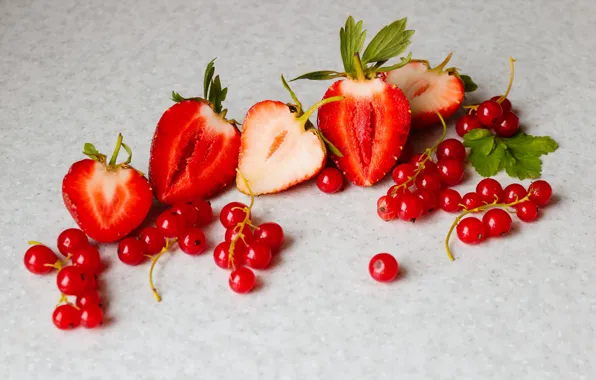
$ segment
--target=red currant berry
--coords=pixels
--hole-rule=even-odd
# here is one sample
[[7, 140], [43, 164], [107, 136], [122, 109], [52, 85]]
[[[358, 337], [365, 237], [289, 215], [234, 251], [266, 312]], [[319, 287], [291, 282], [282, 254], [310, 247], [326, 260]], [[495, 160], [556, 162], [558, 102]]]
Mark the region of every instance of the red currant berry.
[[377, 202], [377, 213], [382, 220], [387, 221], [392, 220], [398, 217], [398, 199], [388, 196], [381, 196]]
[[529, 199], [535, 204], [540, 207], [546, 206], [549, 202], [552, 196], [552, 188], [549, 183], [543, 180], [537, 180], [530, 185], [529, 190]]
[[505, 114], [502, 121], [496, 125], [495, 124], [494, 130], [497, 135], [503, 137], [510, 137], [514, 135], [519, 129], [519, 119], [517, 115], [512, 112], [508, 112], [510, 113]]
[[76, 306], [80, 308], [86, 306], [94, 304], [95, 305], [99, 305], [100, 303], [100, 297], [96, 289], [89, 289], [80, 295], [76, 297]]
[[392, 172], [392, 177], [396, 184], [399, 185], [407, 182], [410, 178], [414, 176], [416, 170], [416, 166], [411, 163], [403, 163], [405, 164], [400, 164], [396, 166]]
[[449, 158], [442, 158], [438, 160], [437, 166], [441, 182], [449, 186], [454, 186], [458, 184], [463, 180], [465, 167], [463, 161], [458, 160]]
[[220, 220], [222, 224], [225, 228], [229, 228], [235, 226], [243, 221], [246, 217], [246, 213], [245, 209], [248, 207], [244, 204], [239, 202], [231, 202], [224, 206], [221, 211], [220, 216]]
[[272, 258], [272, 254], [271, 249], [268, 245], [263, 242], [256, 241], [248, 245], [244, 259], [245, 263], [250, 267], [254, 269], [263, 269], [267, 268], [270, 263]]
[[464, 115], [458, 119], [456, 123], [456, 132], [461, 138], [470, 131], [474, 129], [482, 128], [482, 126], [475, 115]]
[[184, 219], [186, 227], [192, 227], [196, 225], [198, 221], [199, 217], [199, 211], [195, 207], [190, 204], [186, 203], [179, 203], [172, 206], [171, 211], [172, 212], [182, 216]]
[[70, 228], [62, 231], [58, 237], [57, 241], [57, 245], [59, 252], [65, 256], [73, 253], [77, 249], [89, 244], [89, 240], [85, 233], [81, 230], [76, 228]]
[[[503, 114], [506, 114], [510, 112], [512, 108], [512, 105], [509, 99], [508, 98], [504, 98], [502, 102], [500, 102], [501, 107], [503, 111]], [[495, 96], [490, 99], [490, 100], [494, 101], [498, 101], [500, 98], [500, 96]]]
[[253, 234], [249, 225], [245, 224], [240, 232], [238, 229], [239, 225], [234, 226], [226, 229], [225, 236], [224, 240], [230, 242], [241, 232], [243, 236], [238, 238], [237, 242], [245, 241], [248, 243], [253, 242], [254, 238]]
[[394, 198], [397, 198], [404, 194], [410, 194], [411, 192], [408, 188], [398, 185], [394, 185], [389, 188], [387, 192], [387, 196]]
[[375, 280], [379, 282], [389, 282], [394, 280], [398, 274], [399, 268], [398, 262], [396, 260], [391, 254], [387, 253], [380, 253], [374, 256], [373, 256], [369, 263], [369, 272], [371, 277]]
[[413, 194], [406, 194], [399, 198], [398, 203], [398, 216], [401, 220], [413, 222], [417, 219], [423, 214], [425, 206], [421, 198]]
[[246, 267], [239, 267], [233, 271], [230, 275], [229, 280], [229, 285], [232, 290], [237, 293], [247, 293], [251, 291], [254, 287], [256, 283], [256, 279], [254, 274], [252, 270]]
[[476, 192], [480, 197], [482, 201], [489, 203], [498, 202], [502, 202], [504, 197], [504, 193], [503, 189], [501, 185], [497, 180], [490, 178], [484, 178], [477, 184], [476, 188]]
[[321, 171], [316, 180], [317, 187], [323, 192], [330, 194], [335, 193], [341, 190], [343, 186], [343, 176], [341, 172], [337, 169], [333, 167], [327, 167]]
[[244, 252], [238, 250], [238, 246], [235, 247], [234, 252], [233, 262], [229, 261], [230, 242], [222, 242], [216, 246], [213, 254], [216, 265], [223, 269], [233, 268], [237, 267], [243, 263], [243, 258]]
[[523, 198], [527, 195], [526, 189], [520, 184], [515, 183], [509, 185], [505, 187], [504, 192], [503, 202], [508, 204], [514, 202]]
[[440, 160], [446, 158], [454, 159], [460, 161], [464, 161], [466, 157], [466, 153], [464, 145], [461, 141], [456, 139], [451, 138], [443, 141], [438, 145], [436, 152], [437, 159]]
[[502, 209], [498, 208], [494, 208], [487, 211], [484, 215], [482, 220], [484, 224], [486, 233], [488, 237], [499, 237], [506, 234], [511, 230], [512, 220], [510, 214], [506, 211]]
[[482, 242], [485, 238], [485, 228], [483, 223], [480, 219], [473, 217], [467, 217], [459, 222], [456, 228], [457, 234], [459, 239], [463, 242], [467, 244], [476, 244]]
[[80, 312], [73, 305], [67, 304], [63, 304], [58, 306], [57, 306], [53, 313], [52, 317], [54, 325], [58, 328], [62, 330], [66, 330], [71, 329], [78, 327], [81, 321], [80, 316]]
[[442, 210], [449, 212], [455, 212], [460, 210], [462, 201], [461, 195], [456, 190], [447, 188], [449, 189], [444, 189], [440, 192], [439, 197], [439, 205]]
[[204, 234], [202, 230], [198, 228], [194, 227], [186, 230], [181, 236], [178, 242], [180, 249], [185, 253], [191, 255], [197, 255], [203, 253], [206, 248], [206, 239]]
[[415, 182], [417, 189], [426, 189], [433, 192], [438, 192], [441, 188], [441, 176], [440, 172], [437, 172], [424, 170], [416, 177]]
[[426, 189], [420, 189], [415, 192], [415, 195], [419, 197], [424, 203], [424, 213], [429, 213], [435, 210], [439, 207], [439, 198], [437, 193], [430, 191]]
[[74, 253], [71, 259], [73, 265], [78, 267], [82, 269], [87, 272], [94, 274], [100, 272], [102, 268], [101, 258], [99, 252], [96, 247], [90, 245], [86, 245], [81, 248], [77, 249]]
[[120, 261], [128, 265], [137, 265], [141, 263], [145, 258], [146, 249], [146, 245], [142, 242], [132, 237], [128, 237], [119, 242], [118, 248], [117, 250]]
[[142, 229], [139, 235], [139, 240], [145, 244], [145, 253], [151, 255], [157, 254], [164, 248], [166, 244], [166, 240], [163, 234], [158, 228], [154, 227], [147, 227]]
[[[414, 155], [410, 161], [410, 163], [414, 165], [417, 170], [425, 159], [427, 155], [423, 153], [419, 153], [419, 154]], [[436, 172], [437, 168], [435, 164], [432, 160], [433, 159], [429, 159], [424, 162], [424, 166], [423, 170], [427, 172]]]
[[487, 127], [491, 128], [498, 124], [502, 120], [503, 116], [503, 111], [501, 105], [495, 101], [490, 100], [486, 100], [481, 103], [478, 107], [477, 112], [477, 117], [479, 122], [483, 125]]
[[260, 224], [254, 232], [254, 237], [256, 241], [261, 241], [267, 244], [275, 254], [281, 247], [284, 241], [284, 232], [282, 228], [279, 224], [272, 222], [269, 222]]
[[98, 285], [97, 282], [97, 275], [93, 273], [89, 272], [85, 272], [86, 277], [88, 280], [88, 284], [87, 289], [90, 290], [96, 290]]
[[156, 227], [160, 230], [164, 237], [169, 238], [177, 238], [186, 228], [186, 222], [184, 217], [175, 212], [171, 210], [166, 210], [159, 215], [156, 221]]
[[189, 203], [198, 211], [198, 218], [196, 224], [197, 227], [201, 227], [207, 225], [212, 222], [213, 218], [213, 212], [212, 207], [210, 202], [202, 199], [198, 199]]
[[526, 222], [531, 222], [535, 220], [538, 216], [538, 209], [535, 203], [531, 201], [525, 201], [515, 206], [516, 214], [521, 221]]
[[55, 264], [58, 260], [56, 255], [51, 249], [46, 246], [40, 244], [36, 244], [28, 248], [24, 256], [24, 264], [28, 271], [34, 274], [38, 274], [39, 275], [48, 273], [54, 270], [55, 268], [49, 265]]
[[483, 203], [481, 197], [477, 193], [473, 192], [469, 192], [464, 195], [462, 199], [462, 205], [463, 203], [465, 209], [467, 210], [471, 210], [476, 208], [482, 206]]
[[81, 325], [87, 328], [95, 328], [103, 322], [103, 312], [100, 306], [96, 304], [93, 304], [82, 307], [80, 310], [80, 317]]
[[77, 296], [89, 289], [90, 276], [83, 271], [82, 269], [75, 266], [66, 266], [59, 271], [57, 275], [56, 281], [58, 289], [64, 294]]

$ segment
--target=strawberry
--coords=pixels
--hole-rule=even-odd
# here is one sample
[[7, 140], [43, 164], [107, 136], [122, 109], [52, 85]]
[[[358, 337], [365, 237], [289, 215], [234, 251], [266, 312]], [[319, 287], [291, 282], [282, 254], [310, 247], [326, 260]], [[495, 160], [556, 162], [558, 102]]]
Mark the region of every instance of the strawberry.
[[464, 92], [474, 91], [477, 87], [468, 75], [460, 75], [455, 67], [444, 69], [451, 58], [451, 52], [442, 63], [435, 68], [431, 68], [428, 61], [422, 60], [412, 60], [405, 66], [386, 73], [383, 77], [386, 82], [396, 85], [404, 92], [410, 103], [412, 114], [412, 127], [419, 128], [441, 123], [437, 112], [445, 119], [454, 114], [460, 107], [464, 98]]
[[[236, 180], [237, 187], [243, 193], [256, 195], [280, 192], [288, 188], [313, 177], [322, 169], [326, 162], [327, 156], [324, 136], [309, 122], [309, 117], [316, 109], [325, 104], [342, 100], [341, 96], [327, 98], [317, 103], [304, 112], [301, 104], [282, 76], [282, 83], [289, 92], [295, 104], [286, 104], [279, 101], [269, 100], [261, 101], [250, 108], [244, 120], [239, 159], [238, 174]], [[342, 156], [333, 145], [328, 147], [337, 154]]]
[[388, 60], [401, 54], [409, 44], [414, 31], [406, 30], [406, 19], [399, 20], [385, 27], [374, 37], [360, 56], [366, 34], [362, 29], [362, 21], [356, 23], [350, 15], [340, 33], [341, 53], [345, 72], [321, 71], [308, 73], [294, 79], [324, 80], [342, 77], [348, 78], [335, 82], [327, 91], [323, 99], [338, 96], [345, 96], [343, 101], [325, 105], [318, 111], [318, 126], [322, 133], [343, 153], [343, 158], [332, 153], [331, 158], [350, 181], [359, 186], [370, 186], [381, 180], [396, 163], [409, 133], [411, 117], [409, 104], [403, 93], [397, 86], [384, 82], [377, 74], [393, 70], [404, 65], [409, 61], [411, 54], [399, 63], [388, 67], [382, 67]]
[[[106, 156], [98, 152], [92, 144], [86, 143], [83, 153], [91, 158], [75, 162], [70, 168], [63, 180], [62, 191], [65, 206], [79, 226], [87, 235], [98, 242], [114, 242], [126, 236], [143, 222], [150, 209], [153, 200], [150, 184], [143, 174], [130, 166], [132, 155], [130, 148], [122, 142], [122, 135], [119, 134], [116, 148], [108, 163]], [[128, 159], [122, 163], [118, 164], [116, 162], [121, 146], [129, 153]]]
[[192, 201], [213, 195], [234, 180], [240, 143], [240, 133], [236, 127], [236, 121], [225, 119], [227, 110], [221, 108], [227, 94], [227, 88], [222, 89], [219, 75], [214, 77], [214, 60], [207, 65], [204, 81], [204, 98], [184, 98], [172, 91], [172, 98], [176, 103], [163, 114], [156, 128], [151, 147], [149, 170], [149, 176], [156, 198], [163, 203], [169, 204]]

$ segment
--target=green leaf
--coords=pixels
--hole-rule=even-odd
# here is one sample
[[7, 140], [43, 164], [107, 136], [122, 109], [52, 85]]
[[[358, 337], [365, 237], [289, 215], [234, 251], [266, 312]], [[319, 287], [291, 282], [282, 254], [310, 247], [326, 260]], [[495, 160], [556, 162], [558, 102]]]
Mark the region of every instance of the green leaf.
[[340, 29], [340, 51], [346, 73], [352, 73], [354, 69], [353, 62], [353, 57], [355, 53], [359, 53], [363, 47], [366, 36], [366, 30], [362, 30], [363, 21], [355, 22], [352, 16], [349, 16], [345, 23], [345, 27]]
[[172, 91], [171, 96], [172, 101], [176, 102], [177, 103], [181, 102], [187, 99], [183, 98], [180, 94], [174, 91]]
[[466, 143], [472, 141], [481, 139], [486, 137], [493, 136], [494, 136], [492, 132], [486, 129], [482, 128], [478, 128], [470, 131], [464, 135], [464, 144], [466, 147]]
[[290, 94], [291, 97], [294, 102], [294, 104], [296, 107], [296, 112], [298, 117], [302, 115], [303, 114], [302, 105], [298, 98], [285, 79], [285, 78], [282, 73], [281, 78], [281, 80], [284, 87]]
[[90, 156], [95, 156], [99, 155], [99, 151], [95, 148], [93, 144], [89, 143], [85, 143], [84, 145], [83, 154]]
[[508, 175], [519, 178], [521, 180], [529, 178], [532, 179], [539, 178], [541, 174], [541, 161], [538, 157], [534, 156], [526, 156], [516, 157], [513, 155], [511, 153], [507, 159], [505, 168]]
[[533, 136], [523, 133], [519, 133], [508, 139], [503, 139], [503, 140], [511, 151], [517, 155], [529, 155], [538, 156], [554, 152], [558, 148], [558, 144], [551, 138], [547, 136]]
[[290, 81], [290, 82], [303, 79], [316, 80], [327, 80], [347, 76], [345, 75], [347, 74], [334, 71], [330, 71], [326, 70], [327, 71], [320, 71], [310, 72], [302, 75], [291, 80]]
[[208, 99], [209, 87], [215, 71], [214, 65], [214, 61], [217, 59], [215, 57], [213, 60], [209, 62], [206, 68], [204, 75], [203, 87], [204, 89], [204, 98]]
[[469, 75], [458, 75], [461, 80], [464, 86], [464, 91], [467, 92], [471, 92], [475, 91], [478, 87], [479, 86], [475, 83], [473, 81]]
[[373, 38], [366, 48], [362, 56], [362, 60], [363, 64], [387, 60], [397, 56], [403, 52], [411, 42], [410, 37], [414, 34], [414, 30], [405, 30], [407, 18], [403, 18], [388, 25], [381, 29]]
[[[377, 68], [376, 69], [377, 65], [376, 64], [374, 68], [375, 72], [386, 72], [395, 70], [400, 68], [404, 66], [409, 63], [411, 59], [412, 53], [410, 52], [407, 57], [400, 57], [401, 61], [398, 63], [391, 66]], [[387, 61], [379, 61], [383, 63], [382, 64], [377, 66], [381, 66]]]
[[[491, 149], [487, 155], [487, 149], [477, 148], [472, 148], [468, 160], [482, 177], [491, 177], [498, 173], [503, 167], [503, 161], [506, 149], [504, 145], [500, 144], [494, 144], [494, 140], [490, 139], [491, 145], [493, 145], [495, 149]], [[484, 141], [489, 139], [485, 138], [477, 141]]]

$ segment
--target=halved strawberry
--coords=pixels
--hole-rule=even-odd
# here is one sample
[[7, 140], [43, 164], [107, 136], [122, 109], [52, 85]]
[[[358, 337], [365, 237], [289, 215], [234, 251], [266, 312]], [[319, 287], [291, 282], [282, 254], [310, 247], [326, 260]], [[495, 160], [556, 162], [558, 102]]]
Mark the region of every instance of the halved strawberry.
[[460, 75], [455, 67], [444, 69], [453, 54], [451, 52], [444, 61], [435, 68], [431, 68], [428, 61], [420, 60], [411, 60], [407, 65], [387, 73], [383, 77], [386, 82], [396, 85], [404, 92], [410, 103], [412, 114], [412, 127], [420, 128], [436, 124], [441, 124], [437, 112], [445, 119], [455, 113], [461, 105], [464, 97], [464, 92], [474, 91], [476, 86], [471, 80], [469, 76]]
[[[87, 143], [83, 153], [92, 158], [82, 160], [73, 164], [63, 180], [62, 190], [65, 206], [82, 230], [90, 237], [99, 242], [114, 242], [126, 236], [143, 222], [149, 211], [153, 200], [150, 184], [144, 176], [130, 165], [132, 154], [129, 147], [122, 142], [122, 135], [119, 135], [115, 151], [108, 163], [106, 156], [98, 152], [92, 144]], [[121, 146], [129, 153], [129, 157], [124, 163], [116, 164], [117, 157]]]
[[177, 102], [163, 114], [157, 126], [152, 142], [149, 169], [149, 176], [156, 198], [167, 205], [179, 202], [186, 202], [213, 195], [233, 181], [238, 161], [238, 155], [240, 144], [240, 133], [236, 127], [236, 122], [225, 118], [227, 111], [221, 107], [227, 93], [227, 88], [221, 88], [219, 75], [213, 78], [214, 71], [213, 60], [207, 67], [205, 75], [204, 92], [205, 98], [182, 98], [178, 93], [172, 92], [172, 99]]
[[237, 186], [240, 191], [247, 194], [251, 192], [255, 195], [279, 192], [315, 176], [324, 167], [327, 157], [325, 143], [321, 134], [314, 127], [308, 118], [316, 109], [325, 104], [343, 99], [342, 97], [329, 98], [316, 104], [304, 113], [301, 104], [287, 84], [282, 75], [282, 82], [293, 98], [295, 104], [285, 104], [279, 101], [269, 100], [261, 101], [250, 108], [244, 120], [239, 159], [239, 173], [236, 179]]

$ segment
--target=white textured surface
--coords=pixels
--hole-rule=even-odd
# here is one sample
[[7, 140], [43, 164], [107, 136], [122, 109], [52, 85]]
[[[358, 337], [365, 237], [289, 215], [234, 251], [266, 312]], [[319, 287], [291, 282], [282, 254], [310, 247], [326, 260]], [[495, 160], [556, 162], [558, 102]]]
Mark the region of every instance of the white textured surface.
[[[0, 3], [0, 244], [3, 260], [0, 285], [0, 373], [3, 379], [411, 379], [596, 379], [595, 213], [594, 187], [596, 104], [594, 23], [595, 1], [548, 1], [307, 1], [284, 4], [279, 1], [171, 1], [109, 0], [96, 2], [4, 0]], [[392, 20], [408, 15], [410, 27], [416, 30], [412, 47], [414, 55], [438, 63], [451, 50], [457, 51], [452, 62], [474, 78], [481, 87], [471, 100], [500, 93], [506, 85], [508, 54], [518, 59], [516, 80], [511, 99], [529, 133], [552, 135], [562, 147], [544, 160], [544, 172], [558, 198], [535, 225], [517, 225], [512, 236], [471, 248], [452, 243], [458, 261], [448, 262], [441, 243], [453, 216], [442, 213], [415, 224], [384, 223], [375, 214], [375, 201], [389, 184], [366, 189], [352, 187], [333, 197], [318, 192], [311, 182], [284, 194], [259, 198], [254, 213], [261, 220], [277, 220], [285, 227], [290, 241], [273, 269], [260, 275], [263, 285], [250, 296], [237, 296], [227, 289], [227, 273], [215, 267], [209, 254], [194, 259], [179, 252], [163, 260], [155, 275], [165, 301], [157, 305], [147, 285], [148, 265], [130, 269], [114, 259], [114, 246], [101, 249], [113, 264], [102, 277], [110, 324], [98, 330], [57, 331], [51, 323], [51, 314], [58, 295], [53, 276], [37, 278], [25, 271], [21, 262], [28, 238], [53, 243], [61, 230], [74, 224], [61, 202], [60, 183], [70, 164], [79, 158], [84, 141], [110, 151], [119, 130], [135, 152], [133, 163], [145, 170], [152, 132], [162, 112], [171, 104], [168, 98], [171, 89], [189, 96], [200, 93], [203, 67], [217, 55], [217, 68], [229, 90], [228, 114], [239, 119], [253, 103], [266, 98], [289, 100], [278, 79], [282, 71], [289, 77], [316, 69], [340, 69], [338, 31], [348, 14], [364, 20], [371, 33]], [[380, 251], [393, 252], [405, 270], [398, 282], [385, 286], [374, 283], [367, 274], [368, 258]], [[318, 101], [330, 83], [299, 82], [293, 86], [305, 105]], [[216, 210], [229, 201], [245, 198], [230, 190], [214, 201]], [[224, 232], [216, 224], [206, 231], [214, 246]], [[470, 190], [478, 178], [471, 176], [458, 189]]]

